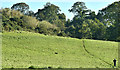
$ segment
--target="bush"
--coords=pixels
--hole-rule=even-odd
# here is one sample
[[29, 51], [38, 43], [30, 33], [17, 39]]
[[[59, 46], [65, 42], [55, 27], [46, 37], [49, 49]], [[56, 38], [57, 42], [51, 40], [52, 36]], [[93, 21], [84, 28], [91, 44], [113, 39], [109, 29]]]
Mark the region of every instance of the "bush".
[[58, 67], [58, 69], [62, 69], [62, 67]]
[[[24, 15], [19, 12], [20, 11], [11, 10], [8, 8], [4, 8], [6, 9], [2, 9], [2, 13], [3, 11], [2, 16], [2, 27], [4, 28], [1, 28], [7, 31], [11, 31], [12, 29], [12, 31], [17, 30], [21, 30], [21, 25], [18, 25], [22, 23], [22, 20], [19, 18]], [[1, 25], [0, 24], [0, 26], [1, 26]]]
[[24, 16], [20, 18], [22, 19], [24, 24], [22, 25], [28, 29], [35, 29], [39, 22], [35, 17], [27, 16], [24, 15]]
[[118, 36], [117, 41], [120, 42], [120, 37], [119, 38]]
[[34, 66], [30, 66], [29, 69], [35, 69], [35, 67]]
[[41, 21], [36, 28], [36, 31], [40, 33], [42, 33], [46, 35], [54, 35], [58, 30], [58, 28], [54, 25], [46, 21]]
[[48, 69], [51, 69], [53, 67], [49, 66], [48, 65]]

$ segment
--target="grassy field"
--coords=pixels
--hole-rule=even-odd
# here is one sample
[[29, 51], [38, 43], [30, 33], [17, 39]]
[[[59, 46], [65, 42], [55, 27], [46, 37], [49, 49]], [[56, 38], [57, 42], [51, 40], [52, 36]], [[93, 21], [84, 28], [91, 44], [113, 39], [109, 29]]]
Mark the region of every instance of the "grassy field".
[[[2, 67], [5, 68], [12, 68], [10, 67], [17, 68], [27, 68], [31, 66], [33, 66], [37, 68], [45, 68], [49, 67], [56, 68], [99, 68], [111, 68], [113, 67], [113, 63], [112, 61], [114, 58], [118, 60], [118, 44], [117, 42], [103, 41], [96, 40], [82, 39], [69, 38], [65, 37], [51, 36], [46, 36], [41, 34], [28, 32], [19, 32], [15, 31], [17, 32], [4, 32], [2, 35]], [[85, 47], [82, 46], [85, 45]], [[117, 66], [118, 68], [118, 63]]]

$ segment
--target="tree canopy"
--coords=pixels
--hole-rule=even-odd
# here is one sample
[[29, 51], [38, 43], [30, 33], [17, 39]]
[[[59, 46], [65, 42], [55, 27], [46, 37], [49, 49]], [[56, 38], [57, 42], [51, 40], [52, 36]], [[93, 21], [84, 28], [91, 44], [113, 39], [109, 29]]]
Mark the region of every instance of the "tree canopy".
[[101, 10], [99, 10], [98, 15], [97, 14], [99, 21], [100, 19], [102, 23], [103, 22], [107, 27], [107, 36], [109, 40], [117, 40], [117, 39], [120, 35], [119, 33], [120, 31], [119, 27], [120, 29], [119, 19], [120, 21], [119, 15], [120, 17], [120, 1], [117, 1], [109, 5]]
[[24, 14], [26, 14], [27, 13], [29, 9], [29, 5], [25, 4], [27, 3], [22, 2], [21, 3], [17, 3], [12, 6], [11, 9], [13, 10], [17, 10], [23, 13]]
[[[79, 2], [75, 2], [72, 7], [68, 10], [69, 12], [74, 14], [74, 16], [72, 20], [69, 20], [71, 19], [66, 20], [66, 15], [63, 13], [61, 13], [61, 9], [57, 6], [48, 2], [44, 5], [44, 8], [40, 9], [39, 8], [37, 12], [33, 12], [32, 10], [29, 10], [29, 5], [23, 2], [14, 4], [11, 8], [12, 9], [7, 8], [1, 9], [0, 12], [0, 16], [2, 15], [2, 30], [8, 31], [21, 30], [28, 31], [32, 31], [43, 34], [48, 35], [68, 36], [75, 38], [94, 39], [107, 40], [120, 41], [120, 22], [119, 24], [120, 18], [119, 19], [120, 13], [120, 1], [117, 1], [100, 10], [99, 10], [98, 14], [95, 14], [95, 11], [88, 9], [84, 2], [77, 1]], [[1, 17], [0, 19], [1, 21]], [[2, 14], [1, 13], [2, 11]]]

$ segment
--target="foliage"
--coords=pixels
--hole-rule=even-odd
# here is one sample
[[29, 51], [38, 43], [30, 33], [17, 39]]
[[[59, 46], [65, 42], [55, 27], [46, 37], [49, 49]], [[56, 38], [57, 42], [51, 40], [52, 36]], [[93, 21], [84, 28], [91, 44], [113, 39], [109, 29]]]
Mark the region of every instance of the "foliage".
[[71, 23], [71, 26], [70, 24], [67, 30], [67, 31], [71, 33], [69, 34], [73, 36], [72, 37], [82, 38], [86, 38], [90, 39], [88, 38], [93, 39], [104, 39], [105, 30], [106, 28], [103, 23], [102, 23], [97, 19], [94, 20], [90, 19], [86, 19], [85, 22], [84, 20], [82, 24], [78, 23], [73, 23], [75, 22]]
[[38, 24], [39, 22], [35, 17], [27, 16], [22, 16], [21, 19], [23, 20], [24, 26], [25, 27], [28, 29], [33, 29], [34, 30]]
[[40, 33], [42, 33], [46, 35], [52, 35], [57, 34], [58, 30], [58, 29], [59, 28], [54, 25], [46, 21], [43, 21], [39, 22], [39, 23], [36, 28], [35, 30]]
[[88, 15], [88, 14], [92, 11], [86, 8], [88, 7], [86, 7], [84, 2], [79, 2], [79, 1], [75, 3], [74, 3], [71, 9], [69, 9], [69, 12], [71, 12], [75, 15], [73, 20], [76, 19], [80, 19], [80, 21], [84, 20]]
[[41, 20], [39, 21], [45, 20], [51, 23], [51, 24], [55, 24], [58, 28], [59, 26], [61, 30], [64, 30], [65, 27], [66, 17], [64, 13], [60, 14], [59, 12], [61, 11], [59, 7], [55, 5], [48, 2], [48, 4], [47, 2], [43, 9], [38, 9], [38, 12], [35, 13], [35, 17], [39, 20]]
[[98, 13], [96, 16], [95, 12], [88, 9], [84, 2], [78, 2], [80, 1], [76, 2], [75, 2], [69, 11], [70, 12], [74, 14], [74, 16], [72, 20], [68, 19], [66, 22], [66, 16], [64, 13], [60, 13], [61, 11], [59, 7], [55, 5], [48, 2], [44, 5], [44, 8], [40, 9], [35, 13], [31, 10], [30, 12], [29, 9], [29, 5], [25, 4], [27, 3], [20, 2], [22, 3], [17, 3], [12, 6], [11, 9], [7, 8], [1, 10], [2, 12], [2, 30], [9, 31], [19, 30], [22, 31], [31, 31], [45, 34], [46, 35], [54, 35], [63, 36], [67, 36], [75, 38], [94, 39], [106, 40], [110, 40], [119, 41], [120, 39], [120, 27], [119, 20], [120, 5], [120, 1], [117, 1], [109, 5], [101, 10], [100, 9]]
[[24, 14], [26, 14], [27, 13], [29, 9], [29, 5], [25, 4], [27, 3], [22, 2], [21, 3], [17, 3], [12, 6], [11, 9], [13, 10], [17, 10], [23, 13]]
[[120, 36], [119, 32], [120, 32], [119, 26], [120, 27], [119, 23], [120, 17], [119, 19], [120, 5], [120, 1], [117, 1], [109, 5], [101, 10], [99, 10], [99, 12], [97, 16], [98, 16], [99, 20], [101, 20], [101, 23], [102, 21], [105, 25], [106, 23], [107, 29], [107, 34], [106, 35], [108, 40], [118, 40], [116, 39]]
[[3, 14], [2, 12], [2, 21], [3, 23], [2, 24], [4, 28], [2, 29], [8, 31], [13, 30], [11, 31], [18, 30], [28, 30], [29, 29], [34, 30], [39, 22], [35, 17], [28, 16], [24, 15], [20, 12], [15, 10], [11, 10], [8, 8], [6, 8], [2, 10]]
[[6, 9], [2, 9], [2, 22], [3, 30], [9, 31], [12, 30], [19, 30], [23, 29], [19, 26], [22, 26], [22, 20], [19, 18], [24, 15], [19, 12], [20, 11], [11, 10], [8, 8], [4, 8]]
[[34, 17], [34, 13], [31, 9], [31, 11], [28, 11], [28, 13], [26, 13], [26, 15]]

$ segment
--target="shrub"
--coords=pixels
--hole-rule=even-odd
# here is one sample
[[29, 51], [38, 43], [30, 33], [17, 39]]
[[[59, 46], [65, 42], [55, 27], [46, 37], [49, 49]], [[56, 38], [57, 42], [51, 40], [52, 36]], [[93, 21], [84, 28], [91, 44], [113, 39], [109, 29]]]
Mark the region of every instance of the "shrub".
[[51, 69], [53, 67], [49, 66], [48, 65], [48, 69]]
[[11, 69], [14, 69], [14, 67], [11, 67]]
[[35, 67], [34, 66], [30, 66], [29, 69], [35, 69]]
[[36, 31], [40, 33], [42, 33], [46, 35], [51, 35], [55, 34], [56, 31], [57, 33], [58, 29], [55, 25], [54, 25], [46, 21], [41, 21], [36, 28]]
[[58, 67], [58, 69], [62, 69], [62, 67]]
[[28, 29], [35, 29], [39, 22], [35, 17], [27, 16], [24, 15], [24, 16], [20, 18], [22, 19], [24, 24], [23, 23], [24, 27], [26, 27]]

